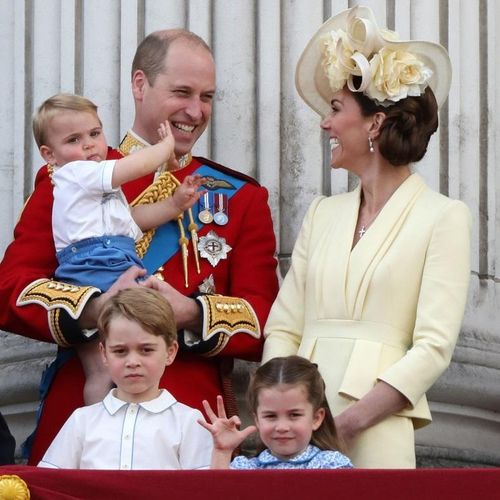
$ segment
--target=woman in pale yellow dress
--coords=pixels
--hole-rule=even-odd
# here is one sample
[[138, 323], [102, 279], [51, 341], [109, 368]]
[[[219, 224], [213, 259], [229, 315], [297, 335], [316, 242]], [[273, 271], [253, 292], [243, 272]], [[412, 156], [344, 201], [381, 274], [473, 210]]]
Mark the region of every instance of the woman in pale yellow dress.
[[305, 102], [323, 117], [321, 126], [330, 136], [332, 168], [344, 168], [359, 177], [359, 186], [350, 193], [315, 199], [306, 215], [292, 255], [292, 263], [267, 322], [263, 362], [275, 356], [298, 354], [317, 363], [326, 383], [328, 399], [340, 437], [344, 438], [348, 455], [356, 467], [387, 468], [415, 468], [415, 429], [430, 422], [431, 417], [425, 394], [449, 364], [462, 321], [470, 273], [470, 213], [465, 205], [431, 190], [420, 175], [412, 171], [411, 164], [423, 158], [430, 138], [438, 126], [438, 108], [446, 100], [451, 80], [451, 66], [446, 49], [432, 42], [394, 41], [396, 33], [380, 30], [370, 9], [357, 6], [329, 19], [312, 38], [297, 64], [296, 85]]

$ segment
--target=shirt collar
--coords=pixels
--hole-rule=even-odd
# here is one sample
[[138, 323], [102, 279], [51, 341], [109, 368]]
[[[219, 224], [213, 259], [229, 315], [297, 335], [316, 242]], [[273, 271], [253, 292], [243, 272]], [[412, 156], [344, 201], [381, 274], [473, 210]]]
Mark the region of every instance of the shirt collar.
[[177, 402], [173, 395], [165, 389], [161, 389], [159, 396], [149, 401], [138, 403], [130, 403], [117, 398], [114, 394], [115, 389], [112, 389], [106, 396], [102, 402], [106, 410], [112, 415], [116, 414], [122, 407], [133, 405], [138, 406], [151, 413], [159, 413], [164, 411], [175, 404]]
[[267, 449], [260, 453], [257, 458], [258, 462], [263, 465], [272, 465], [280, 463], [299, 464], [305, 463], [309, 462], [312, 458], [320, 452], [320, 449], [313, 445], [308, 445], [306, 449], [303, 452], [289, 460], [283, 460], [275, 456]]

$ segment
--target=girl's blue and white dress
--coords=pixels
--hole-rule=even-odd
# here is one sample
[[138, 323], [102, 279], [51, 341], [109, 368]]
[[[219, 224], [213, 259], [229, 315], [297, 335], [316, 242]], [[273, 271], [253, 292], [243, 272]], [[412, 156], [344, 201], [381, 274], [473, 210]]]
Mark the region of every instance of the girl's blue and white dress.
[[231, 469], [296, 469], [327, 469], [352, 468], [353, 466], [349, 458], [337, 451], [326, 450], [321, 450], [313, 445], [309, 445], [302, 453], [289, 460], [283, 460], [275, 456], [267, 449], [261, 452], [257, 457], [249, 458], [242, 456], [237, 456], [232, 462], [230, 466]]

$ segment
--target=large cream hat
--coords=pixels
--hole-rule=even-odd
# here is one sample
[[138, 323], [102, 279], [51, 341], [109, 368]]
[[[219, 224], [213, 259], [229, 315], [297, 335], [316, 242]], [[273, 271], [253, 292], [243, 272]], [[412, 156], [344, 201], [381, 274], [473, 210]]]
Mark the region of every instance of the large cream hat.
[[[367, 7], [357, 6], [342, 12], [326, 21], [314, 35], [304, 50], [297, 64], [295, 82], [299, 94], [310, 107], [322, 116], [329, 114], [332, 95], [346, 85], [353, 91], [360, 91], [382, 105], [388, 106], [410, 95], [421, 95], [425, 89], [429, 85], [433, 91], [439, 107], [446, 101], [450, 88], [452, 71], [449, 56], [445, 48], [436, 43], [424, 41], [399, 41], [397, 33], [379, 28], [372, 10]], [[356, 88], [352, 80], [353, 75], [361, 77], [361, 84]]]

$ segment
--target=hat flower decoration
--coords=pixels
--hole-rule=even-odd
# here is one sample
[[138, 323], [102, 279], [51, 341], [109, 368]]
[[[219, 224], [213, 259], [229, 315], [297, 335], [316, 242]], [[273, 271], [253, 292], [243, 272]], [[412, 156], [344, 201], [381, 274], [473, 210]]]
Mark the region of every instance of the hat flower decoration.
[[446, 100], [451, 81], [451, 65], [447, 51], [437, 43], [422, 41], [402, 41], [396, 32], [386, 29], [380, 29], [370, 8], [357, 5], [329, 19], [317, 32], [306, 47], [297, 65], [296, 84], [299, 93], [312, 108], [323, 116], [329, 112], [332, 95], [346, 86], [351, 92], [361, 92], [381, 106], [390, 106], [407, 97], [422, 95], [429, 85], [433, 90], [439, 106]]
[[[347, 84], [350, 91], [357, 92], [363, 92], [370, 98], [383, 105], [388, 106], [408, 96], [417, 96], [423, 94], [432, 74], [432, 70], [426, 66], [412, 53], [385, 45], [389, 41], [398, 41], [398, 33], [388, 30], [379, 30], [375, 23], [370, 19], [356, 16], [356, 9], [351, 9], [347, 18], [346, 30], [340, 29], [334, 30], [322, 37], [323, 47], [323, 53], [322, 64], [333, 93], [340, 90]], [[362, 79], [359, 87], [354, 86], [353, 76], [358, 76]]]

